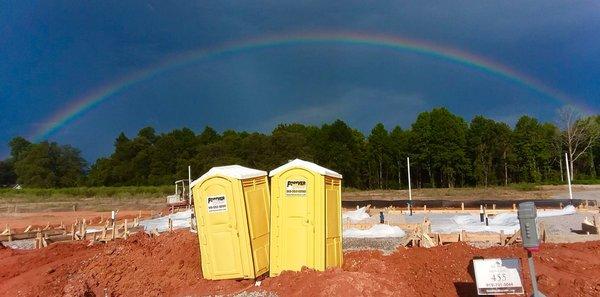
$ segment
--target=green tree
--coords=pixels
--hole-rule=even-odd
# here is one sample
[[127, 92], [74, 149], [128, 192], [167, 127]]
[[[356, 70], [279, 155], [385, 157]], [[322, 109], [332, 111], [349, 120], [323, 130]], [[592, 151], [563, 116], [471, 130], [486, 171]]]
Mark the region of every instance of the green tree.
[[391, 157], [396, 167], [397, 175], [397, 181], [399, 188], [402, 188], [402, 172], [406, 169], [405, 162], [406, 158], [408, 155], [408, 133], [402, 130], [400, 126], [396, 126], [390, 134], [390, 139]]
[[472, 166], [474, 178], [477, 185], [482, 185], [487, 187], [491, 178], [490, 176], [493, 175], [493, 165], [494, 157], [497, 152], [495, 150], [498, 145], [497, 142], [497, 137], [495, 129], [496, 123], [492, 120], [485, 118], [482, 116], [476, 116], [471, 122], [469, 127], [467, 141], [469, 150], [469, 155], [472, 162]]
[[389, 155], [391, 148], [391, 144], [388, 133], [383, 124], [379, 122], [372, 130], [368, 138], [367, 149], [370, 156], [374, 160], [376, 160], [377, 166], [376, 173], [377, 171], [377, 184], [380, 189], [382, 189], [384, 185], [384, 171], [386, 163], [389, 163], [390, 159]]
[[4, 161], [0, 161], [0, 187], [9, 186], [15, 184], [16, 180], [16, 176], [14, 172], [14, 169], [13, 164], [10, 160], [6, 160]]
[[206, 126], [201, 134], [198, 136], [200, 144], [205, 145], [206, 145], [218, 142], [220, 140], [220, 136], [212, 127], [208, 126]]
[[321, 128], [316, 145], [315, 161], [320, 164], [341, 173], [344, 177], [344, 181], [348, 186], [355, 187], [362, 187], [363, 183], [360, 177], [360, 156], [364, 156], [364, 151], [360, 151], [364, 142], [364, 136], [359, 132], [351, 128], [344, 122], [338, 119], [331, 124], [324, 124]]
[[494, 131], [496, 139], [495, 140], [496, 147], [494, 148], [495, 150], [496, 168], [495, 170], [498, 176], [503, 176], [504, 185], [507, 186], [509, 181], [509, 170], [512, 171], [514, 166], [512, 165], [515, 161], [515, 157], [513, 153], [512, 130], [507, 124], [503, 123], [497, 123], [494, 127]]
[[77, 186], [83, 184], [86, 163], [80, 155], [80, 151], [70, 146], [60, 146], [53, 142], [44, 141], [40, 143], [30, 145], [15, 163], [15, 172], [17, 176], [17, 181], [25, 186], [46, 188], [55, 187], [66, 187]]
[[316, 145], [313, 141], [318, 137], [319, 129], [315, 127], [302, 125], [303, 124], [281, 124], [273, 130], [270, 138], [271, 144], [271, 150], [270, 155], [272, 159], [270, 163], [273, 168], [285, 163], [289, 160], [298, 158], [308, 160], [314, 160]]
[[548, 176], [548, 172], [552, 156], [552, 143], [554, 138], [554, 134], [556, 130], [554, 126], [549, 124], [542, 125], [535, 119], [528, 116], [522, 116], [517, 123], [513, 135], [513, 142], [517, 165], [519, 181], [526, 182], [541, 182], [543, 178]]
[[423, 112], [418, 115], [416, 120], [412, 125], [412, 129], [408, 135], [410, 146], [409, 152], [413, 165], [418, 173], [416, 177], [417, 183], [420, 187], [422, 183], [421, 180], [421, 170], [426, 170], [428, 180], [432, 187], [435, 187], [432, 147], [433, 140], [431, 122], [431, 112]]
[[11, 156], [13, 160], [18, 160], [23, 153], [31, 146], [31, 142], [28, 141], [22, 137], [15, 137], [9, 142], [9, 146], [11, 150]]
[[466, 122], [461, 118], [451, 113], [446, 108], [437, 108], [429, 112], [420, 113], [413, 125], [411, 136], [412, 153], [416, 158], [418, 166], [426, 168], [430, 182], [435, 188], [436, 180], [436, 176], [440, 183], [450, 187], [455, 187], [457, 177], [461, 178], [461, 183], [464, 183], [465, 173], [469, 170], [468, 162], [465, 150], [466, 144], [466, 136], [468, 128]]

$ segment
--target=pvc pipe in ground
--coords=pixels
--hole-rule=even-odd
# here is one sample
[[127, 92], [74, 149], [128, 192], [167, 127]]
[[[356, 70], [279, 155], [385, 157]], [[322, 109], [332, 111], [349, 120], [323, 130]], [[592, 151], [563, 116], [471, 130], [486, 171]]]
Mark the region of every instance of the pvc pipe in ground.
[[571, 178], [570, 167], [569, 162], [568, 155], [569, 154], [565, 153], [567, 177], [569, 192], [569, 196], [571, 201], [573, 198], [572, 191]]
[[191, 188], [191, 184], [192, 180], [191, 179], [191, 166], [188, 165], [188, 204], [191, 205], [192, 199]]

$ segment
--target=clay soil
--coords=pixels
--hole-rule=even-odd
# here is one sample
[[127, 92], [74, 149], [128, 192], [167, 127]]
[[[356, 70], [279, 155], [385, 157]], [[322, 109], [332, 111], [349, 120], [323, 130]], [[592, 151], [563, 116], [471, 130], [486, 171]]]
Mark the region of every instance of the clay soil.
[[[48, 223], [51, 226], [57, 226], [61, 224], [68, 225], [74, 223], [76, 219], [86, 219], [87, 222], [97, 222], [101, 219], [105, 219], [110, 218], [111, 212], [87, 211], [66, 211], [64, 212], [42, 212], [16, 213], [4, 214], [0, 215], [0, 227], [10, 226], [13, 232], [23, 229], [30, 225], [34, 228], [46, 226]], [[118, 212], [118, 219], [132, 219], [141, 213], [142, 217], [146, 217], [150, 216], [151, 212], [150, 210], [135, 211], [129, 210], [124, 210]]]
[[[199, 263], [200, 259], [196, 235], [187, 231], [179, 231], [151, 238], [144, 234], [137, 234], [126, 240], [88, 246], [88, 242], [54, 244], [44, 249], [28, 251], [0, 249], [0, 295], [11, 296], [183, 296], [232, 295], [245, 291], [264, 291], [284, 296], [475, 296], [475, 288], [470, 261], [475, 257], [520, 257], [523, 262], [523, 270], [527, 271], [524, 250], [519, 246], [479, 249], [463, 244], [455, 244], [428, 249], [422, 248], [401, 248], [387, 256], [378, 251], [354, 251], [345, 253], [343, 268], [317, 272], [307, 269], [300, 272], [284, 272], [278, 277], [264, 278], [259, 287], [251, 280], [210, 281], [203, 279]], [[547, 296], [600, 296], [600, 242], [556, 245], [545, 244], [535, 258], [540, 287]], [[530, 292], [528, 275], [523, 274], [526, 290]]]

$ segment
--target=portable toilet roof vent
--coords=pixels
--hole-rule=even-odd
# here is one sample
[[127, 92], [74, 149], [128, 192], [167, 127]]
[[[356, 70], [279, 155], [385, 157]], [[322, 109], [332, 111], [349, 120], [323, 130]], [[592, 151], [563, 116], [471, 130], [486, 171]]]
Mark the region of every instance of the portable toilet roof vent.
[[313, 163], [299, 159], [295, 159], [277, 168], [270, 171], [269, 176], [271, 177], [292, 168], [296, 168], [300, 167], [311, 171], [316, 172], [322, 175], [341, 179], [342, 175], [334, 171]]
[[267, 172], [265, 171], [249, 168], [243, 166], [237, 165], [230, 165], [228, 166], [214, 167], [197, 179], [193, 181], [189, 186], [192, 187], [211, 177], [218, 176], [224, 176], [236, 179], [248, 179], [267, 175]]

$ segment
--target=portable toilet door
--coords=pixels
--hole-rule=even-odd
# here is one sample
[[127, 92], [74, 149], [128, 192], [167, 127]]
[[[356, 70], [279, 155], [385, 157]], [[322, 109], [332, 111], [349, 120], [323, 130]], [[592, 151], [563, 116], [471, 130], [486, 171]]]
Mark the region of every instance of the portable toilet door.
[[303, 266], [322, 271], [329, 267], [340, 267], [342, 263], [341, 182], [342, 176], [338, 173], [310, 162], [296, 159], [270, 172], [271, 182], [271, 246], [270, 275], [275, 276], [285, 270], [299, 271]]
[[201, 265], [204, 278], [213, 280], [222, 279], [252, 279], [267, 272], [269, 267], [269, 192], [266, 172], [235, 165], [230, 166], [215, 167], [191, 184], [193, 193], [195, 210], [198, 229], [198, 237], [201, 253]]

